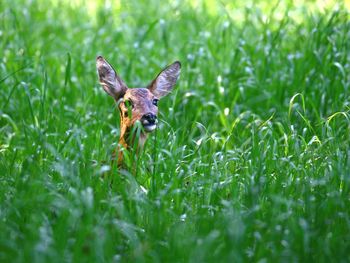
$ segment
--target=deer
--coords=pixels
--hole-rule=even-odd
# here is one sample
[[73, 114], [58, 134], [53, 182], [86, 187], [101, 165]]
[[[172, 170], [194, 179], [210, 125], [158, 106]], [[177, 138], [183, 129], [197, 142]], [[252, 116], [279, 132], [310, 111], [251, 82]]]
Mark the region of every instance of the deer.
[[[117, 165], [118, 169], [125, 166], [124, 159], [124, 151], [136, 150], [136, 154], [142, 149], [149, 134], [157, 128], [158, 120], [157, 116], [158, 112], [158, 101], [162, 98], [170, 93], [174, 87], [179, 77], [181, 70], [181, 63], [176, 61], [163, 69], [147, 87], [143, 88], [129, 88], [119, 76], [112, 66], [101, 56], [97, 56], [96, 61], [96, 65], [98, 73], [99, 81], [104, 91], [114, 99], [119, 109], [120, 117], [120, 136], [117, 151], [118, 152]], [[135, 136], [134, 132], [135, 128], [139, 129], [139, 136]], [[112, 157], [112, 162], [117, 157], [115, 152]]]

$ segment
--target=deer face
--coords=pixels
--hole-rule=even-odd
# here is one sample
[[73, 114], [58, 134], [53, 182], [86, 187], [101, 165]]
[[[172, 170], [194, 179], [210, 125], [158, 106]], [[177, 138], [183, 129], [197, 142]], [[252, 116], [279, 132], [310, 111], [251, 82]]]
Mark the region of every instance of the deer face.
[[156, 128], [157, 122], [158, 105], [157, 105], [159, 98], [155, 97], [153, 93], [148, 90], [150, 89], [142, 88], [135, 88], [133, 89], [128, 89], [119, 104], [119, 108], [121, 113], [121, 117], [122, 123], [125, 123], [129, 127], [133, 126], [136, 121], [140, 121], [143, 127], [146, 132], [152, 132]]
[[96, 62], [100, 82], [104, 90], [116, 100], [118, 104], [120, 112], [122, 129], [127, 129], [132, 127], [136, 121], [140, 121], [145, 132], [152, 132], [157, 127], [158, 100], [170, 93], [176, 82], [179, 76], [181, 67], [180, 61], [175, 62], [161, 71], [155, 79], [145, 88], [128, 88], [113, 68], [103, 57], [99, 56]]

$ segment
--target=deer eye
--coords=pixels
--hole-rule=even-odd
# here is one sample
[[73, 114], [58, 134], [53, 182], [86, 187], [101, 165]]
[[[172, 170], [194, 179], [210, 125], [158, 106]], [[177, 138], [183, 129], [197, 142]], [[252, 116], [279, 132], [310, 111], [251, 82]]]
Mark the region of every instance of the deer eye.
[[153, 99], [152, 102], [153, 105], [158, 106], [158, 101], [160, 100], [156, 99]]
[[134, 107], [133, 103], [131, 103], [133, 102], [129, 100], [125, 100], [124, 103], [125, 107], [129, 109], [129, 108], [133, 109]]

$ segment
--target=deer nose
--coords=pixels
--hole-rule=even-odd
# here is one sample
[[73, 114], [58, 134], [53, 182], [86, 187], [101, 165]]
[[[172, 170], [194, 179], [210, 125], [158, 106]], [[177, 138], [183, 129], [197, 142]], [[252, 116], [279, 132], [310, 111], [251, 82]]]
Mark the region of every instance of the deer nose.
[[157, 119], [157, 116], [151, 113], [146, 113], [148, 114], [143, 115], [141, 119], [142, 124], [147, 125], [151, 124], [155, 124]]

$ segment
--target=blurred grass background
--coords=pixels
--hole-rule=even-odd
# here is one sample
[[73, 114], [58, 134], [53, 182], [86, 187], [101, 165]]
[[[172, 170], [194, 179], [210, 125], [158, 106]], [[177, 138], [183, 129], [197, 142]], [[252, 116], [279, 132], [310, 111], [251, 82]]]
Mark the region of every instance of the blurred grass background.
[[[0, 8], [0, 262], [218, 262], [331, 261], [348, 262], [350, 245], [349, 180], [350, 169], [349, 78], [350, 44], [349, 1], [144, 1], [17, 1], [1, 0]], [[160, 127], [149, 139], [135, 174], [120, 174], [106, 164], [117, 145], [119, 130], [119, 115], [112, 99], [105, 94], [98, 83], [95, 65], [96, 55], [104, 55], [130, 87], [147, 85], [164, 66], [179, 59], [183, 66], [180, 80], [173, 93], [160, 102]], [[148, 194], [140, 190], [140, 185], [148, 189]]]

